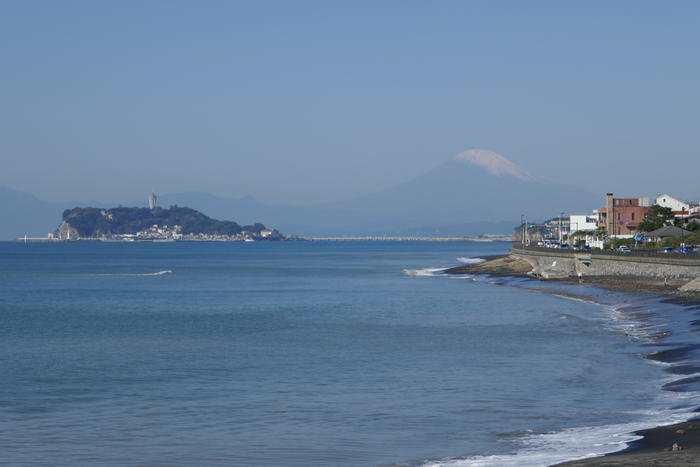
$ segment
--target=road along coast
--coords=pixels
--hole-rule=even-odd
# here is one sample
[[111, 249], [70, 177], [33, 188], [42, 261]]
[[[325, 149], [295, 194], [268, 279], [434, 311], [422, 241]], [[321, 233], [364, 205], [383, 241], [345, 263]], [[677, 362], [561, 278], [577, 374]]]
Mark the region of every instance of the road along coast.
[[[622, 292], [656, 294], [667, 297], [668, 302], [700, 309], [700, 258], [631, 255], [627, 256], [599, 253], [582, 255], [576, 252], [539, 249], [526, 249], [515, 246], [509, 255], [485, 257], [485, 262], [460, 266], [446, 270], [445, 274], [481, 274], [499, 276], [529, 277], [533, 279], [589, 284]], [[562, 463], [556, 465], [581, 467], [594, 466], [622, 467], [643, 465], [656, 466], [700, 466], [700, 419], [687, 422], [642, 430], [635, 433], [643, 438], [633, 443], [625, 450], [600, 457]]]

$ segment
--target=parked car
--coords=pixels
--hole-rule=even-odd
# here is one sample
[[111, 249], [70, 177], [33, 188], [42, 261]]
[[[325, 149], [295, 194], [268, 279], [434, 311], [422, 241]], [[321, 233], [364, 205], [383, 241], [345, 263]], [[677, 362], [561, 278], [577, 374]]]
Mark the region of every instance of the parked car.
[[628, 246], [624, 245], [622, 245], [617, 248], [617, 251], [625, 253], [627, 253], [631, 252], [631, 250]]
[[581, 247], [581, 251], [585, 252], [589, 252], [591, 251], [591, 247], [587, 245], [584, 245]]
[[673, 252], [673, 248], [671, 247], [663, 247], [658, 250], [659, 253], [669, 253]]

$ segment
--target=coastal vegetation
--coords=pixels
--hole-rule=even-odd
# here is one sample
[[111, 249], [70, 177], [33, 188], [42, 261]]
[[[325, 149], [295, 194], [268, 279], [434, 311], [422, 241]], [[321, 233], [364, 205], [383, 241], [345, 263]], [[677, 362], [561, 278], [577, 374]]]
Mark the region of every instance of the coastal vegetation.
[[112, 237], [122, 235], [132, 235], [142, 232], [151, 230], [155, 227], [162, 228], [176, 228], [178, 234], [187, 235], [202, 235], [235, 237], [244, 234], [253, 238], [271, 236], [266, 232], [277, 232], [267, 230], [263, 224], [259, 223], [243, 226], [233, 221], [224, 221], [213, 219], [193, 208], [174, 206], [166, 209], [159, 207], [152, 208], [120, 207], [109, 209], [104, 209], [89, 207], [68, 209], [63, 212], [63, 220], [62, 225], [74, 230], [80, 238]]
[[649, 232], [658, 229], [662, 227], [674, 219], [674, 214], [671, 208], [665, 207], [655, 204], [650, 209], [645, 215], [643, 220], [638, 224], [638, 229], [643, 232]]

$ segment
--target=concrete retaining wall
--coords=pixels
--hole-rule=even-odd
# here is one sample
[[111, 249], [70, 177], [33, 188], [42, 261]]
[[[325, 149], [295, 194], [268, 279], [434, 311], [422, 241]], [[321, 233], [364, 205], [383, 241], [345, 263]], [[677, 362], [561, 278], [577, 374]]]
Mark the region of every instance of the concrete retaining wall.
[[628, 276], [675, 280], [690, 281], [700, 278], [700, 258], [696, 259], [685, 258], [627, 257], [616, 255], [606, 255], [602, 253], [591, 254], [581, 253], [569, 250], [559, 251], [555, 250], [547, 251], [524, 249], [514, 247], [511, 252], [512, 255], [528, 262], [533, 268], [532, 274], [544, 278], [552, 278], [596, 276]]

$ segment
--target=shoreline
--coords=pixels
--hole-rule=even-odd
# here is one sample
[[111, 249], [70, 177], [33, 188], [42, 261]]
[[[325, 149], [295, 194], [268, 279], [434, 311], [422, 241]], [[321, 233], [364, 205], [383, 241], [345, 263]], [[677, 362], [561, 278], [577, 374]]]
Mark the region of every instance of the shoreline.
[[[578, 460], [562, 462], [554, 465], [565, 467], [631, 467], [643, 465], [652, 466], [676, 466], [680, 467], [700, 465], [700, 418], [694, 418], [688, 421], [641, 430], [635, 432], [641, 439], [632, 442], [626, 449], [601, 456]], [[678, 450], [674, 450], [673, 445], [677, 446]]]
[[[642, 465], [665, 466], [700, 466], [700, 416], [684, 422], [653, 427], [633, 432], [643, 438], [629, 444], [627, 448], [601, 456], [562, 462], [553, 465], [572, 467], [629, 467]], [[445, 270], [444, 274], [465, 274], [486, 275], [498, 277], [516, 277], [574, 284], [592, 285], [613, 291], [634, 294], [644, 294], [660, 296], [663, 302], [694, 308], [700, 308], [700, 293], [678, 290], [686, 282], [678, 281], [664, 281], [647, 278], [615, 276], [586, 277], [582, 280], [577, 278], [545, 279], [538, 279], [529, 274], [532, 268], [527, 262], [507, 254], [482, 257], [485, 261], [481, 263], [458, 266]], [[674, 443], [678, 448], [673, 451]]]
[[666, 297], [667, 302], [682, 305], [700, 305], [700, 292], [692, 291], [683, 291], [679, 289], [687, 280], [670, 279], [665, 281], [646, 277], [626, 276], [585, 276], [581, 278], [570, 277], [551, 279], [536, 278], [529, 274], [532, 269], [531, 265], [520, 259], [515, 258], [508, 254], [501, 255], [481, 256], [485, 261], [481, 263], [462, 265], [446, 269], [444, 274], [477, 274], [506, 277], [518, 277], [541, 281], [563, 282], [573, 284], [584, 284], [593, 285], [610, 290], [629, 293], [645, 293]]

